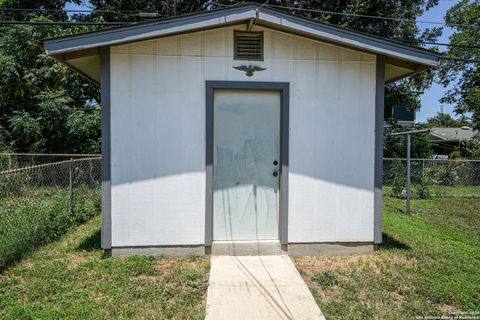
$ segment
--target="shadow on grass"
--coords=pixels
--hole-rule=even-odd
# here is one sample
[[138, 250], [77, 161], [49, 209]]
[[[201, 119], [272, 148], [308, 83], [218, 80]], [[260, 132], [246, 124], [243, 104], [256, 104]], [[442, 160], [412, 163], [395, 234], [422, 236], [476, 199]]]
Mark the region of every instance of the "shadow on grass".
[[78, 245], [77, 250], [86, 251], [92, 251], [101, 249], [101, 230], [96, 230], [95, 233], [86, 238]]
[[33, 250], [31, 249], [25, 249], [24, 251], [11, 253], [9, 254], [5, 254], [1, 257], [0, 258], [2, 261], [0, 261], [0, 275], [2, 274], [21, 260], [29, 253]]
[[412, 248], [406, 244], [395, 239], [386, 233], [382, 233], [383, 238], [383, 242], [378, 247], [382, 250], [389, 250], [393, 249], [402, 250], [409, 250]]
[[400, 207], [398, 206], [387, 204], [385, 204], [385, 207], [387, 207], [391, 209], [395, 212], [397, 213], [406, 214], [406, 210], [405, 206]]

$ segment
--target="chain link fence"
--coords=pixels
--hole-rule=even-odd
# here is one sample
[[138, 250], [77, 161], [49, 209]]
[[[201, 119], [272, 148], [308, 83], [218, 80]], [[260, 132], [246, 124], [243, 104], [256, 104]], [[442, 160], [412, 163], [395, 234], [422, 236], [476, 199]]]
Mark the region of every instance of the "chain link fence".
[[[476, 205], [480, 213], [480, 160], [445, 160], [423, 159], [411, 159], [410, 169], [411, 175], [410, 181], [411, 185], [411, 209], [412, 213], [419, 213], [429, 210], [446, 211], [442, 209], [448, 209], [459, 213], [468, 206], [474, 208]], [[407, 198], [407, 159], [384, 159], [383, 192], [387, 205], [393, 206], [397, 209], [404, 211], [406, 207], [406, 203], [402, 200]]]
[[10, 170], [27, 167], [64, 161], [72, 159], [82, 159], [94, 157], [100, 157], [100, 155], [90, 154], [48, 154], [38, 153], [34, 154], [30, 153], [0, 153], [0, 172]]
[[0, 172], [0, 271], [19, 259], [33, 248], [56, 239], [65, 233], [70, 227], [85, 222], [101, 211], [101, 162], [99, 157], [81, 157], [75, 159], [64, 160], [51, 163], [36, 164]]
[[[101, 211], [101, 157], [89, 155], [0, 154], [0, 272], [34, 248], [58, 238], [71, 227], [86, 221]], [[435, 201], [440, 206], [469, 206], [480, 209], [480, 161], [468, 160], [449, 160], [411, 159], [412, 211], [431, 210], [432, 206], [423, 205], [422, 200]], [[401, 210], [405, 203], [407, 178], [406, 171], [407, 159], [384, 159], [383, 191], [387, 206], [393, 206]], [[446, 203], [437, 199], [448, 199]]]

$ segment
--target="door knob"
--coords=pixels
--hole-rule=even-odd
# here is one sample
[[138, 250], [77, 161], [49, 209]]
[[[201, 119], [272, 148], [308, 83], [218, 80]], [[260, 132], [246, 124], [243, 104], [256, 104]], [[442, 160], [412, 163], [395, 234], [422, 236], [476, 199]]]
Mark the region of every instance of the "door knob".
[[274, 177], [277, 177], [278, 176], [278, 172], [274, 171], [273, 174]]

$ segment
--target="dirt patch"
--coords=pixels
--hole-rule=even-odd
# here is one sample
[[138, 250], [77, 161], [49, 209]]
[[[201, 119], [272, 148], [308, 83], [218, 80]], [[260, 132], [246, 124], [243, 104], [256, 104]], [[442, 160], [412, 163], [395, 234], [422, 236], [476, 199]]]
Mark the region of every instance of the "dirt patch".
[[102, 293], [97, 291], [91, 296], [92, 300], [98, 303], [112, 303], [113, 299], [112, 297], [105, 295]]
[[160, 273], [167, 273], [172, 272], [176, 268], [180, 267], [183, 269], [194, 268], [192, 269], [204, 268], [209, 261], [209, 257], [197, 257], [193, 258], [165, 258], [156, 260], [155, 270]]
[[158, 273], [163, 274], [170, 272], [176, 263], [178, 259], [170, 258], [166, 258], [164, 259], [159, 259], [157, 260], [155, 265], [155, 269]]
[[351, 265], [359, 260], [365, 258], [362, 256], [350, 256], [342, 257], [312, 256], [307, 256], [303, 257], [294, 257], [293, 260], [299, 272], [307, 276], [311, 276], [315, 273], [320, 273], [326, 270], [331, 269], [344, 269]]
[[23, 260], [22, 267], [24, 267], [26, 269], [32, 269], [34, 267], [34, 263], [32, 261], [26, 260], [24, 262]]
[[443, 315], [448, 315], [451, 313], [457, 313], [461, 311], [461, 310], [454, 306], [445, 304], [440, 304], [442, 305], [437, 305], [437, 308], [441, 311]]
[[373, 254], [375, 255], [361, 256], [353, 256], [331, 257], [324, 256], [316, 257], [311, 256], [303, 257], [294, 257], [293, 260], [297, 268], [310, 287], [312, 283], [311, 279], [313, 275], [322, 273], [328, 270], [341, 271], [346, 271], [347, 274], [354, 269], [358, 270], [369, 269], [376, 274], [382, 274], [393, 271], [400, 267], [403, 268], [414, 268], [417, 264], [416, 259], [409, 259], [402, 255], [385, 255]]
[[70, 270], [74, 270], [78, 268], [82, 263], [88, 260], [85, 256], [77, 255], [69, 255], [67, 259], [68, 259], [67, 265], [67, 269]]

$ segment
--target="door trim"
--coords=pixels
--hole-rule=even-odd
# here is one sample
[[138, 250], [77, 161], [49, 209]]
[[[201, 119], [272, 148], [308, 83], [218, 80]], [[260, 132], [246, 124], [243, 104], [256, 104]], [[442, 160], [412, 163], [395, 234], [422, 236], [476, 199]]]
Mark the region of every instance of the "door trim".
[[288, 175], [289, 153], [289, 83], [285, 82], [221, 81], [206, 81], [206, 189], [205, 232], [205, 246], [211, 246], [213, 242], [213, 165], [214, 143], [213, 139], [214, 131], [214, 93], [215, 89], [233, 89], [260, 90], [279, 91], [281, 96], [280, 115], [280, 183], [279, 228], [279, 240], [282, 245], [288, 244]]

